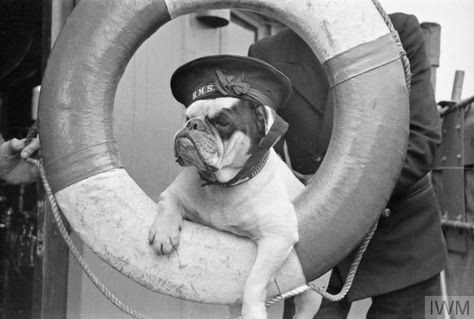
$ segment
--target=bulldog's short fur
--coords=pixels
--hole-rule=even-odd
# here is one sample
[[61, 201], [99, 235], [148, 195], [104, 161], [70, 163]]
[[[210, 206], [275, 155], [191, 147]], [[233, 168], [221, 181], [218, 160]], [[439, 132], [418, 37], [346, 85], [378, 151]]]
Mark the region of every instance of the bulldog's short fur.
[[[305, 188], [271, 148], [268, 159], [258, 174], [246, 182], [230, 187], [215, 185], [204, 186], [199, 172], [212, 176], [217, 182], [227, 182], [237, 174], [257, 147], [272, 125], [274, 118], [273, 110], [257, 103], [231, 97], [222, 97], [213, 99], [195, 101], [186, 109], [186, 125], [175, 135], [175, 148], [180, 164], [187, 167], [179, 174], [174, 182], [160, 195], [157, 215], [149, 234], [149, 241], [158, 254], [170, 254], [179, 244], [179, 234], [183, 218], [213, 227], [217, 229], [248, 237], [255, 241], [258, 246], [257, 256], [245, 285], [242, 300], [242, 317], [246, 319], [259, 319], [266, 318], [266, 311], [264, 303], [266, 298], [266, 286], [290, 253], [298, 239], [297, 220], [291, 200]], [[312, 318], [315, 312], [314, 306], [296, 307], [300, 310], [294, 318]]]

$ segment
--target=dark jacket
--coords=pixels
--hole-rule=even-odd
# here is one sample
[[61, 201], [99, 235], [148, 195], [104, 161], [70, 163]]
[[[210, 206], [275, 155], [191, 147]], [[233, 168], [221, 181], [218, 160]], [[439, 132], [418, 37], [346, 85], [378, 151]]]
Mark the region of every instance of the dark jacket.
[[[397, 290], [425, 280], [440, 272], [446, 265], [446, 251], [440, 224], [439, 210], [428, 174], [431, 168], [437, 146], [440, 142], [440, 124], [430, 80], [430, 68], [426, 54], [422, 32], [416, 17], [399, 13], [389, 15], [398, 32], [411, 64], [412, 80], [410, 95], [410, 130], [408, 151], [403, 169], [388, 205], [391, 210], [390, 217], [381, 217], [378, 228], [362, 260], [352, 288], [348, 296], [349, 301]], [[287, 75], [292, 82], [293, 92], [286, 106], [278, 112], [291, 125], [285, 137], [293, 169], [304, 174], [315, 173], [328, 147], [332, 125], [333, 109], [328, 98], [328, 85], [321, 65], [305, 42], [288, 28], [273, 36], [262, 40], [250, 48], [249, 55], [262, 59], [275, 66]], [[352, 256], [348, 256], [337, 268], [343, 276], [347, 273]]]

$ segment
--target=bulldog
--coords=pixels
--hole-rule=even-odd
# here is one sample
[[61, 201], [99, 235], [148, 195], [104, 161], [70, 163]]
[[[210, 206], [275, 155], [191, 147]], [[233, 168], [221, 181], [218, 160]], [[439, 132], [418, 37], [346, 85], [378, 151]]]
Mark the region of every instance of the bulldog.
[[[175, 134], [174, 144], [177, 161], [184, 168], [173, 182], [159, 197], [157, 214], [149, 233], [149, 243], [159, 255], [169, 254], [177, 249], [183, 218], [221, 230], [250, 238], [258, 245], [257, 255], [244, 286], [242, 301], [242, 319], [266, 319], [266, 287], [299, 240], [297, 218], [291, 201], [305, 188], [275, 152], [272, 147], [287, 129], [287, 125], [272, 108], [262, 103], [258, 95], [253, 95], [249, 87], [242, 91], [242, 77], [237, 81], [235, 77], [227, 77], [217, 72], [217, 82], [211, 85], [207, 82], [187, 94], [191, 96], [185, 112], [185, 126]], [[312, 318], [318, 308], [319, 300], [307, 294], [300, 297], [300, 301], [309, 300], [309, 302], [296, 302], [297, 313], [294, 318]], [[257, 84], [249, 80], [261, 92], [268, 93], [261, 87], [266, 81]], [[219, 86], [228, 88], [223, 93], [218, 90]], [[174, 81], [180, 84], [190, 85], [185, 81]], [[217, 93], [208, 98], [206, 94], [211, 92]], [[229, 83], [239, 83], [239, 89]], [[229, 91], [237, 94], [224, 94]]]

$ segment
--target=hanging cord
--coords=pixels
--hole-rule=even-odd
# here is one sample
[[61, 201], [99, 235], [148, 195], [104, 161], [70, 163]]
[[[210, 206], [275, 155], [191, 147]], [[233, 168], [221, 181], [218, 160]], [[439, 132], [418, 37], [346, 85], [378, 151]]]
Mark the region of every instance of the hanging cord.
[[[333, 302], [340, 301], [345, 298], [351, 287], [357, 271], [359, 265], [370, 241], [375, 233], [378, 223], [375, 223], [367, 234], [358, 248], [355, 257], [351, 264], [350, 269], [347, 275], [345, 283], [342, 288], [340, 292], [336, 294], [331, 294], [326, 291], [324, 287], [319, 287], [314, 284], [310, 283], [296, 288], [286, 293], [276, 296], [273, 298], [266, 301], [266, 307], [270, 307], [277, 303], [281, 301], [301, 294], [307, 291], [312, 290], [319, 294], [323, 297]], [[239, 319], [242, 317], [240, 316], [233, 319]]]
[[[69, 234], [62, 220], [61, 213], [53, 192], [52, 191], [46, 176], [45, 171], [41, 159], [35, 159], [31, 157], [26, 159], [27, 162], [33, 165], [38, 169], [45, 191], [47, 197], [51, 206], [53, 216], [59, 231], [71, 252], [87, 276], [102, 294], [114, 305], [120, 310], [136, 319], [151, 319], [151, 318], [127, 306], [112, 293], [97, 277], [93, 272], [77, 248]], [[33, 138], [37, 135], [37, 127], [35, 122], [30, 129], [25, 140], [25, 146], [29, 144]]]
[[375, 223], [367, 234], [358, 248], [354, 259], [351, 264], [350, 269], [347, 275], [345, 283], [342, 288], [340, 292], [336, 294], [330, 294], [322, 287], [315, 286], [315, 284], [310, 283], [297, 288], [291, 291], [280, 296], [277, 296], [267, 301], [266, 304], [268, 307], [284, 299], [295, 296], [299, 294], [303, 293], [309, 290], [313, 290], [319, 294], [323, 297], [333, 302], [339, 301], [345, 298], [351, 287], [357, 271], [359, 265], [366, 250], [368, 245], [374, 234], [377, 227], [377, 223]]
[[404, 49], [402, 44], [398, 33], [395, 29], [390, 18], [381, 5], [378, 0], [372, 0], [372, 2], [384, 21], [392, 35], [394, 39], [399, 50], [400, 56], [403, 66], [405, 75], [405, 79], [408, 92], [410, 92], [411, 86], [412, 76], [411, 72], [410, 63], [405, 50]]

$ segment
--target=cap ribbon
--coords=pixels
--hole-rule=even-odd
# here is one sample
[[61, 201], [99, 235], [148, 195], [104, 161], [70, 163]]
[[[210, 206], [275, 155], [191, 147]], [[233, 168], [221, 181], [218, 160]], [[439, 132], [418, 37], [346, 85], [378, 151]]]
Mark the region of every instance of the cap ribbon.
[[238, 95], [247, 94], [251, 86], [247, 83], [243, 82], [244, 77], [243, 73], [239, 76], [224, 74], [221, 70], [216, 70], [217, 79], [216, 80], [216, 86], [218, 90], [221, 94], [225, 96], [230, 95]]

